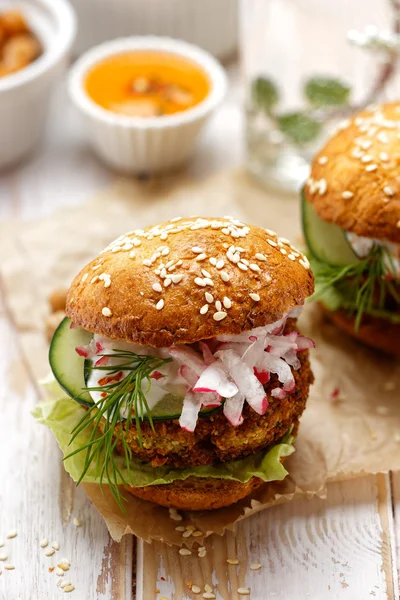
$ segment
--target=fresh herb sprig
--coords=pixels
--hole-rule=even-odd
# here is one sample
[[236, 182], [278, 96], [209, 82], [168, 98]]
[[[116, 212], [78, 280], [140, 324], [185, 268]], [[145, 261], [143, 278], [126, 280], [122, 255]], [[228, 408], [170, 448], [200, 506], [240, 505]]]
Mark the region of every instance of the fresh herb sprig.
[[398, 276], [391, 254], [386, 247], [375, 244], [367, 256], [356, 263], [342, 267], [337, 267], [325, 264], [318, 261], [315, 270], [318, 288], [312, 299], [320, 299], [329, 288], [334, 287], [339, 291], [346, 300], [346, 308], [355, 312], [355, 330], [359, 329], [364, 314], [383, 314], [385, 305], [388, 299], [392, 298], [396, 303], [400, 304], [399, 292], [393, 282]]
[[[146, 397], [151, 385], [150, 374], [172, 360], [146, 355], [140, 355], [133, 352], [115, 349], [111, 357], [118, 360], [118, 364], [102, 366], [93, 366], [92, 368], [99, 371], [107, 371], [107, 376], [104, 385], [85, 388], [89, 392], [101, 392], [105, 396], [89, 407], [85, 414], [71, 432], [70, 445], [82, 431], [89, 427], [90, 437], [87, 443], [64, 458], [68, 459], [80, 452], [86, 451], [84, 466], [77, 484], [82, 481], [92, 463], [95, 463], [100, 485], [105, 481], [109, 486], [114, 498], [122, 510], [122, 498], [119, 486], [125, 483], [123, 475], [115, 460], [114, 452], [119, 443], [122, 447], [128, 472], [133, 453], [124, 435], [135, 421], [139, 444], [142, 448], [141, 421], [146, 418], [154, 432], [154, 427], [150, 409]], [[122, 409], [126, 415], [125, 420], [121, 416]]]

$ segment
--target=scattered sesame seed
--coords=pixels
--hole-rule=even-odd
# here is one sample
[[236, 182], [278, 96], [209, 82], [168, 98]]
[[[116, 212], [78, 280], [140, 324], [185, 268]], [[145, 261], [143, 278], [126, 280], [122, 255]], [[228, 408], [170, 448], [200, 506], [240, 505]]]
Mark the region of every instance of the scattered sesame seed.
[[193, 537], [200, 537], [204, 535], [202, 531], [198, 530], [197, 530], [192, 533]]
[[120, 251], [121, 249], [121, 247], [120, 246], [116, 246], [112, 248], [112, 252], [115, 253]]
[[64, 572], [68, 571], [70, 568], [70, 564], [69, 562], [65, 562], [65, 558], [64, 560], [60, 562], [57, 566], [59, 568]]
[[213, 287], [214, 285], [213, 280], [209, 278], [205, 277], [203, 281], [204, 281], [205, 285], [209, 285]]
[[160, 240], [164, 241], [168, 238], [168, 234], [166, 233], [164, 233], [160, 235]]
[[321, 165], [325, 165], [328, 161], [328, 157], [326, 156], [322, 156], [318, 159], [318, 163]]
[[250, 590], [247, 588], [238, 588], [237, 591], [239, 595], [248, 595], [250, 594]]
[[365, 169], [367, 172], [371, 172], [376, 170], [377, 169], [377, 165], [375, 164], [370, 164], [372, 165], [368, 165]]
[[239, 560], [235, 558], [228, 558], [226, 562], [231, 565], [237, 565], [239, 564]]
[[232, 304], [231, 300], [227, 297], [225, 296], [223, 299], [223, 304], [226, 309], [230, 309], [232, 305]]
[[191, 536], [192, 535], [192, 531], [190, 530], [186, 530], [182, 535], [183, 538], [187, 538]]
[[161, 287], [160, 283], [157, 282], [152, 285], [153, 290], [157, 292], [162, 292], [162, 285]]
[[214, 299], [213, 295], [209, 292], [205, 292], [205, 298], [208, 303], [212, 303], [214, 300]]
[[201, 550], [199, 549], [198, 553], [198, 557], [201, 558], [205, 557], [207, 553], [207, 551], [205, 549]]
[[220, 274], [221, 278], [224, 282], [228, 282], [230, 279], [230, 278], [229, 274], [224, 271], [221, 271]]
[[220, 321], [224, 319], [227, 315], [227, 313], [223, 311], [218, 311], [213, 315], [213, 319], [216, 321]]
[[61, 583], [62, 585], [62, 580], [60, 577], [57, 581], [56, 586], [59, 587], [60, 587]]
[[56, 575], [60, 576], [58, 577], [63, 577], [64, 575], [64, 571], [60, 567], [56, 567], [55, 572], [56, 572]]
[[366, 150], [370, 148], [372, 144], [372, 141], [368, 140], [362, 140], [359, 145], [361, 145], [359, 146], [365, 150]]
[[237, 265], [241, 270], [246, 271], [248, 270], [248, 268], [244, 263], [240, 262], [238, 262]]
[[52, 544], [52, 548], [57, 551], [61, 548], [60, 547], [58, 543], [59, 542], [54, 541]]
[[202, 269], [202, 273], [204, 277], [210, 278], [212, 277], [210, 273], [204, 269]]
[[111, 317], [112, 316], [112, 312], [111, 311], [108, 307], [104, 307], [102, 310], [102, 312], [103, 316], [107, 317]]
[[346, 190], [341, 193], [343, 199], [349, 199], [353, 197], [354, 193], [348, 190]]
[[136, 257], [136, 253], [133, 249], [129, 254], [129, 257], [133, 259]]
[[387, 134], [384, 132], [382, 131], [378, 133], [376, 137], [381, 143], [387, 144], [389, 141]]
[[288, 257], [289, 259], [293, 261], [297, 258], [296, 257], [294, 254], [290, 253], [289, 252]]
[[170, 222], [177, 222], [181, 220], [183, 218], [179, 216], [178, 216], [176, 217], [175, 217], [171, 219], [170, 218]]
[[358, 148], [356, 148], [352, 151], [351, 156], [354, 158], [359, 158], [363, 157], [363, 152]]
[[255, 272], [261, 272], [261, 271], [260, 267], [256, 264], [251, 264], [250, 263], [249, 268]]
[[381, 152], [379, 155], [380, 160], [384, 162], [388, 161], [389, 159], [389, 155], [385, 152]]
[[276, 234], [273, 230], [269, 229], [266, 228], [265, 230], [268, 235], [272, 236], [276, 236]]
[[215, 303], [215, 308], [216, 306], [217, 311], [221, 311], [222, 309], [222, 304], [218, 299]]
[[63, 591], [67, 593], [71, 592], [75, 590], [75, 587], [72, 585], [68, 585], [63, 588]]
[[11, 564], [8, 563], [4, 565], [4, 569], [9, 570], [14, 570], [15, 568], [15, 566]]
[[284, 248], [280, 248], [280, 252], [284, 255], [288, 254], [287, 253], [286, 249]]
[[264, 254], [258, 253], [256, 253], [255, 258], [261, 261], [265, 261], [267, 260]]
[[383, 189], [384, 193], [388, 196], [390, 196], [390, 197], [394, 195], [394, 193], [391, 187], [387, 186], [386, 185]]
[[268, 239], [267, 242], [270, 246], [275, 247], [277, 247], [278, 243], [273, 240]]
[[142, 264], [146, 266], [151, 266], [152, 263], [151, 260], [147, 259], [144, 259]]
[[299, 259], [299, 263], [306, 269], [309, 269], [310, 267], [310, 265], [308, 259], [306, 259], [306, 257], [301, 258], [303, 259]]
[[162, 250], [161, 254], [162, 256], [166, 256], [169, 255], [170, 251], [168, 247], [166, 247]]
[[218, 265], [217, 264], [217, 259], [215, 257], [211, 257], [209, 260], [210, 264], [212, 264], [214, 266]]
[[262, 568], [262, 564], [260, 563], [254, 563], [250, 565], [250, 569], [253, 570], [260, 570], [258, 569]]
[[196, 262], [197, 261], [199, 262], [205, 260], [207, 257], [208, 256], [204, 253], [199, 254], [196, 258]]
[[172, 282], [172, 279], [170, 278], [166, 278], [164, 281], [164, 287], [168, 287]]
[[45, 556], [50, 557], [54, 555], [55, 554], [55, 550], [54, 548], [50, 548], [45, 551]]
[[169, 508], [169, 516], [172, 520], [177, 521], [182, 521], [183, 519], [183, 517], [179, 514], [175, 508]]
[[319, 195], [324, 195], [327, 190], [327, 183], [325, 179], [320, 179], [319, 184]]
[[47, 547], [48, 543], [49, 543], [47, 538], [43, 538], [40, 542], [40, 547], [43, 548]]
[[223, 268], [225, 264], [225, 261], [222, 259], [221, 259], [217, 261], [215, 267], [219, 270]]
[[183, 278], [183, 274], [174, 274], [172, 275], [171, 276], [172, 281], [174, 284], [178, 284]]
[[83, 283], [87, 280], [88, 276], [88, 273], [85, 273], [82, 277], [81, 282]]
[[8, 557], [9, 556], [5, 553], [1, 553], [0, 556], [0, 561], [6, 561]]
[[214, 600], [216, 597], [214, 593], [210, 592], [204, 592], [202, 596], [203, 596], [204, 599], [209, 600]]
[[71, 583], [70, 581], [63, 581], [60, 585], [61, 588], [63, 589], [68, 586], [72, 584]]
[[180, 548], [179, 550], [179, 554], [183, 556], [188, 556], [192, 554], [191, 550], [190, 550], [186, 548]]
[[201, 588], [198, 586], [193, 584], [191, 587], [191, 591], [196, 594], [199, 594], [201, 592]]
[[362, 155], [361, 162], [363, 163], [367, 163], [372, 161], [373, 160], [372, 156], [368, 155], [364, 155], [363, 157]]
[[92, 278], [90, 283], [92, 284], [99, 280], [100, 279], [98, 275], [97, 275]]
[[256, 302], [260, 301], [260, 297], [259, 294], [255, 293], [250, 293], [249, 295], [252, 300]]
[[195, 246], [191, 248], [192, 252], [196, 253], [194, 254], [199, 254], [203, 253], [203, 252], [202, 248], [198, 247], [199, 246]]
[[157, 310], [162, 310], [164, 306], [164, 301], [165, 300], [161, 299], [157, 302], [156, 307]]
[[177, 526], [175, 529], [175, 530], [180, 532], [185, 531], [185, 527], [183, 526]]
[[208, 585], [210, 584], [205, 584], [204, 588], [205, 592], [207, 592], [211, 593], [213, 590], [212, 586]]

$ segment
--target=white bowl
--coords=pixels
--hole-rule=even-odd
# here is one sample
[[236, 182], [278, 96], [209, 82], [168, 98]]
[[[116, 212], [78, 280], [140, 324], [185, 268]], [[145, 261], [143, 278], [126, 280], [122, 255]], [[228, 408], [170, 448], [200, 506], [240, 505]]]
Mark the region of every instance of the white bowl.
[[0, 169], [9, 166], [16, 162], [31, 151], [40, 139], [44, 131], [51, 92], [58, 75], [65, 70], [69, 52], [75, 36], [76, 26], [74, 13], [69, 3], [64, 0], [26, 0], [19, 2], [1, 2], [1, 11], [11, 8], [21, 10], [44, 47], [43, 54], [30, 65], [11, 75], [0, 78]]
[[[208, 117], [224, 97], [227, 85], [227, 77], [221, 65], [208, 53], [197, 47], [182, 41], [159, 37], [138, 37], [124, 38], [105, 43], [94, 48], [80, 58], [71, 70], [69, 82], [69, 89], [72, 100], [84, 116], [92, 146], [97, 154], [111, 167], [119, 171], [134, 174], [150, 174], [174, 169], [187, 161], [193, 151], [197, 136]], [[142, 49], [169, 52], [191, 60], [204, 70], [210, 81], [210, 92], [202, 102], [192, 108], [175, 114], [149, 118], [133, 117], [117, 114], [103, 108], [94, 102], [85, 91], [84, 82], [88, 71], [96, 64], [104, 58], [127, 51], [144, 50]]]
[[108, 40], [126, 36], [147, 35], [167, 36], [196, 44], [220, 59], [230, 58], [237, 48], [238, 34], [238, 0], [71, 0], [78, 16], [78, 32], [74, 52], [80, 54], [93, 46]]

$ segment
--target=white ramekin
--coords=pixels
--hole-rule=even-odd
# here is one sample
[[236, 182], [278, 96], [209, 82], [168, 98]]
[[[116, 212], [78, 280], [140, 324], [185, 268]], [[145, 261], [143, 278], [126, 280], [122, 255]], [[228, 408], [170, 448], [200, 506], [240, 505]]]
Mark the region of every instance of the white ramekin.
[[78, 32], [74, 50], [78, 55], [93, 46], [115, 38], [140, 35], [149, 35], [166, 36], [187, 41], [199, 46], [220, 59], [230, 58], [237, 48], [238, 34], [238, 0], [71, 0], [78, 16]]
[[27, 18], [33, 30], [38, 36], [44, 48], [43, 54], [30, 65], [11, 75], [0, 78], [0, 168], [9, 167], [31, 151], [37, 143], [44, 131], [51, 92], [58, 75], [66, 69], [69, 50], [71, 49], [76, 29], [75, 15], [69, 3], [64, 0], [25, 0], [20, 2], [7, 1], [1, 4], [0, 10], [19, 9]]
[[[224, 70], [214, 58], [202, 49], [182, 41], [159, 37], [146, 36], [119, 39], [97, 46], [81, 57], [71, 70], [69, 81], [69, 89], [72, 100], [84, 116], [92, 146], [97, 154], [112, 168], [122, 172], [134, 174], [151, 174], [174, 169], [186, 162], [194, 149], [197, 136], [206, 120], [219, 103], [223, 100], [227, 85], [227, 78]], [[135, 51], [144, 49], [169, 52], [191, 60], [204, 70], [210, 81], [210, 92], [204, 101], [192, 108], [176, 114], [150, 118], [132, 117], [116, 114], [99, 106], [87, 95], [84, 85], [86, 75], [93, 66], [104, 58], [127, 51]]]

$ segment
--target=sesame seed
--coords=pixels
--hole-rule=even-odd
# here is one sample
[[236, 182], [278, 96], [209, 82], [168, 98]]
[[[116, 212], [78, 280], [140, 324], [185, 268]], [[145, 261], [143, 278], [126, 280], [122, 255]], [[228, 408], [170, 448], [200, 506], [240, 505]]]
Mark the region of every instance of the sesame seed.
[[206, 304], [202, 306], [199, 312], [203, 315], [207, 313], [209, 308], [208, 304]]
[[191, 591], [196, 594], [199, 594], [201, 592], [201, 588], [198, 586], [193, 584], [191, 588]]
[[111, 311], [108, 307], [104, 307], [102, 310], [102, 315], [107, 317], [111, 317], [112, 316], [112, 312]]
[[209, 260], [210, 264], [212, 264], [214, 266], [218, 265], [217, 264], [217, 259], [215, 257], [211, 257]]
[[195, 531], [194, 531], [192, 535], [194, 536], [192, 537], [200, 537], [204, 535], [202, 531], [197, 530]]
[[213, 315], [213, 319], [216, 321], [220, 321], [224, 319], [227, 315], [227, 313], [223, 311], [218, 311]]
[[85, 273], [82, 278], [81, 281], [83, 283], [87, 280], [88, 276], [88, 273]]
[[371, 164], [373, 165], [368, 165], [365, 170], [368, 172], [371, 172], [376, 170], [377, 169], [377, 165], [375, 164]]
[[146, 266], [151, 266], [152, 262], [148, 259], [144, 259], [142, 264]]
[[3, 554], [0, 554], [0, 561], [6, 561], [8, 557], [9, 556], [5, 553], [1, 553]]
[[256, 253], [255, 258], [261, 261], [265, 261], [267, 260], [264, 254], [258, 253]]
[[45, 556], [50, 557], [54, 555], [55, 551], [55, 549], [53, 548], [49, 548], [49, 549], [45, 551]]
[[214, 299], [213, 295], [209, 292], [207, 292], [209, 291], [205, 292], [205, 298], [208, 303], [212, 303], [214, 300]]
[[177, 521], [182, 521], [183, 519], [183, 517], [179, 514], [175, 508], [169, 508], [169, 516], [172, 520]]
[[231, 565], [237, 565], [239, 564], [239, 560], [235, 558], [228, 558], [226, 562]]
[[391, 187], [387, 186], [386, 185], [383, 189], [384, 193], [388, 196], [393, 196], [394, 194], [394, 193]]
[[276, 233], [273, 230], [269, 229], [266, 228], [265, 230], [267, 234], [274, 237], [275, 235], [276, 237]]
[[222, 309], [222, 304], [218, 299], [215, 303], [215, 308], [216, 306], [217, 311], [221, 311]]
[[70, 592], [74, 591], [75, 589], [76, 588], [72, 585], [67, 585], [67, 586], [63, 588], [63, 591], [67, 593]]
[[129, 257], [133, 259], [135, 258], [136, 254], [137, 253], [133, 250], [129, 253]]
[[182, 535], [183, 538], [187, 538], [191, 536], [192, 535], [192, 531], [188, 530], [190, 531], [185, 531]]
[[192, 553], [189, 549], [185, 548], [180, 548], [179, 550], [179, 554], [183, 556], [188, 556], [192, 554]]
[[59, 542], [53, 541], [52, 546], [53, 549], [57, 551], [61, 548], [60, 547], [58, 543]]
[[64, 576], [64, 572], [60, 567], [56, 567], [55, 572], [56, 572], [56, 575], [60, 576], [58, 577], [62, 577]]
[[363, 157], [362, 155], [361, 162], [363, 163], [367, 163], [372, 161], [373, 160], [372, 156], [368, 155], [364, 155]]
[[192, 532], [196, 530], [196, 527], [193, 525], [187, 525], [185, 528], [186, 530], [191, 531], [192, 531]]
[[389, 155], [385, 152], [381, 152], [379, 155], [380, 160], [384, 162], [388, 161], [389, 159]]
[[212, 586], [208, 585], [210, 584], [205, 584], [204, 588], [205, 592], [211, 593], [213, 589]]
[[8, 563], [4, 565], [4, 569], [9, 570], [14, 570], [15, 568], [15, 566], [11, 564]]
[[228, 282], [230, 279], [230, 278], [229, 274], [224, 271], [221, 271], [220, 274], [221, 278], [224, 282]]
[[175, 217], [171, 219], [170, 218], [170, 222], [177, 222], [181, 220], [183, 218], [179, 216], [178, 216], [176, 217]]
[[280, 252], [284, 255], [288, 254], [287, 253], [286, 249], [284, 248], [280, 248]]
[[173, 274], [172, 276], [171, 274], [171, 279], [174, 284], [176, 284], [180, 282], [183, 278], [183, 274]]
[[162, 292], [162, 285], [161, 287], [160, 283], [157, 282], [152, 285], [152, 289], [157, 292]]
[[40, 542], [40, 547], [43, 548], [47, 547], [48, 543], [49, 543], [47, 538], [43, 538]]
[[250, 569], [253, 570], [260, 570], [258, 569], [262, 568], [262, 564], [260, 563], [254, 563], [250, 565]]
[[71, 585], [71, 582], [67, 581], [65, 581], [61, 583], [60, 586], [63, 589], [68, 586]]
[[62, 585], [62, 580], [60, 577], [57, 581], [56, 586], [59, 587], [60, 587], [61, 583]]
[[275, 247], [277, 246], [277, 243], [275, 241], [268, 239], [267, 242], [270, 246]]
[[293, 261], [297, 258], [296, 257], [294, 254], [290, 253], [289, 255], [288, 253], [288, 258]]
[[194, 254], [199, 254], [203, 253], [203, 252], [202, 248], [195, 246], [191, 248], [192, 252], [196, 253]]
[[204, 269], [202, 269], [202, 273], [204, 277], [210, 278], [212, 277], [210, 273]]
[[223, 300], [223, 304], [226, 309], [230, 309], [232, 305], [232, 304], [231, 300], [227, 297], [225, 296]]
[[389, 141], [387, 134], [384, 132], [382, 131], [378, 133], [376, 137], [382, 143], [387, 144]]
[[233, 254], [232, 252], [228, 251], [227, 253], [227, 257], [231, 262], [236, 264], [237, 263], [240, 261], [240, 255], [238, 254]]
[[252, 300], [257, 302], [260, 301], [260, 297], [259, 294], [255, 293], [250, 293], [249, 295]]
[[250, 590], [246, 588], [238, 588], [237, 591], [239, 595], [248, 595], [250, 594]]
[[209, 285], [213, 287], [214, 285], [213, 280], [209, 278], [205, 277], [207, 278], [204, 278], [204, 281], [205, 285]]
[[201, 550], [199, 549], [198, 553], [198, 557], [201, 558], [205, 557], [207, 553], [207, 551], [205, 549]]
[[306, 257], [303, 257], [303, 259], [299, 259], [299, 263], [306, 269], [309, 269], [310, 267], [310, 265]]
[[164, 241], [168, 238], [168, 234], [166, 233], [164, 233], [160, 235], [160, 240]]
[[343, 199], [349, 199], [353, 197], [354, 193], [348, 190], [346, 190], [341, 193]]
[[92, 278], [90, 283], [92, 284], [99, 280], [99, 276], [97, 275]]
[[256, 272], [261, 272], [261, 271], [260, 267], [256, 264], [251, 264], [250, 263], [249, 268], [252, 270]]
[[172, 279], [170, 278], [166, 278], [164, 281], [164, 287], [168, 287], [172, 282]]
[[319, 195], [324, 195], [327, 190], [327, 183], [325, 179], [321, 179], [319, 182]]
[[363, 157], [363, 152], [358, 148], [356, 148], [352, 151], [351, 156], [355, 158], [359, 158]]
[[65, 562], [65, 558], [64, 560], [60, 562], [57, 566], [59, 568], [64, 572], [65, 570], [65, 572], [69, 570], [70, 566], [69, 562]]
[[106, 288], [110, 287], [111, 283], [111, 279], [106, 279], [104, 282], [104, 287]]
[[216, 597], [214, 593], [210, 592], [204, 592], [202, 596], [203, 596], [204, 599], [209, 600], [214, 600]]
[[115, 253], [120, 251], [121, 249], [121, 247], [120, 246], [116, 246], [112, 248], [112, 252]]
[[157, 302], [156, 307], [157, 310], [162, 310], [164, 306], [164, 301], [165, 300], [161, 299]]
[[318, 163], [321, 165], [325, 165], [328, 161], [328, 157], [326, 156], [322, 156], [318, 159]]
[[175, 530], [180, 532], [185, 531], [185, 527], [183, 526], [177, 526], [175, 529]]
[[201, 278], [200, 277], [196, 277], [194, 280], [194, 283], [199, 286], [201, 287], [205, 287], [206, 285], [205, 281]]
[[199, 254], [196, 258], [196, 261], [200, 261], [198, 262], [205, 260], [207, 257], [208, 256], [204, 253]]
[[224, 267], [225, 261], [221, 259], [217, 261], [215, 266], [218, 270], [222, 269]]
[[248, 270], [248, 268], [244, 263], [240, 262], [238, 262], [237, 265], [241, 270], [246, 271]]

